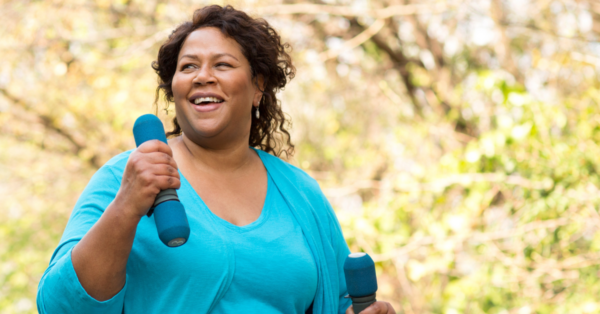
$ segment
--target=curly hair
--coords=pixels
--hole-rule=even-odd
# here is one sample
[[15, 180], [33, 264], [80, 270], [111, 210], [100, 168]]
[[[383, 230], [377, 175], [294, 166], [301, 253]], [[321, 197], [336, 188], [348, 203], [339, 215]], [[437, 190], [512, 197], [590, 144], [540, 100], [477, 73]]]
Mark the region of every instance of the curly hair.
[[[294, 149], [288, 129], [291, 125], [290, 119], [285, 116], [276, 95], [295, 75], [295, 68], [287, 51], [291, 46], [287, 43], [282, 43], [279, 35], [264, 19], [252, 18], [244, 12], [235, 9], [229, 5], [223, 7], [216, 5], [212, 5], [196, 10], [193, 15], [193, 19], [178, 26], [160, 48], [157, 60], [152, 62], [152, 67], [158, 75], [159, 84], [156, 91], [156, 104], [162, 90], [168, 107], [174, 101], [172, 86], [172, 81], [176, 71], [178, 55], [188, 35], [199, 28], [208, 27], [218, 28], [224, 35], [233, 39], [240, 45], [243, 54], [250, 63], [252, 79], [260, 75], [264, 78], [264, 85], [263, 96], [259, 105], [260, 120], [252, 115], [249, 145], [280, 157], [284, 152], [288, 158], [293, 155]], [[173, 120], [174, 129], [166, 134], [167, 136], [180, 135], [182, 131], [176, 116]]]

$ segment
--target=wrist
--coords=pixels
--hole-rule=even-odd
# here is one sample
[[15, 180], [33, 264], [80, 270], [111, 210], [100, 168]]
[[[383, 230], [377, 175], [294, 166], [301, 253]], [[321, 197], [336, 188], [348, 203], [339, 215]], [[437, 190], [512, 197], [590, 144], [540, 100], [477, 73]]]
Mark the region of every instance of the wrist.
[[136, 226], [144, 215], [138, 214], [134, 206], [128, 202], [122, 197], [118, 193], [114, 200], [109, 205], [106, 210], [106, 213], [117, 216], [122, 223], [131, 224]]

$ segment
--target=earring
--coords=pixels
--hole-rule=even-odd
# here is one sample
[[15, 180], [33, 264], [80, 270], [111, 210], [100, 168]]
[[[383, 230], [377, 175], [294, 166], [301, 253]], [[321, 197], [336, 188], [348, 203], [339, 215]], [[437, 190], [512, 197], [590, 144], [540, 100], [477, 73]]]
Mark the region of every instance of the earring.
[[256, 107], [256, 110], [255, 115], [256, 119], [259, 119], [260, 118], [260, 114], [259, 107]]

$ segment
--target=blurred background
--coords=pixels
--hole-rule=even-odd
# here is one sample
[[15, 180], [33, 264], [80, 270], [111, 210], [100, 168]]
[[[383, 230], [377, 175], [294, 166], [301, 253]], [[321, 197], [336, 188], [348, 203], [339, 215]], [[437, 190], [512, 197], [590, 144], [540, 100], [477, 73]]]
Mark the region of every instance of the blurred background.
[[296, 155], [289, 160], [318, 180], [335, 209], [351, 250], [368, 252], [376, 262], [379, 279], [378, 298], [391, 302], [399, 313], [599, 313], [600, 231], [599, 199], [600, 83], [600, 2], [581, 0], [466, 0], [448, 1], [372, 0], [327, 0], [301, 3], [253, 0], [224, 2], [155, 0], [1, 0], [0, 9], [0, 313], [36, 313], [36, 288], [62, 233], [75, 202], [93, 173], [111, 157], [135, 146], [131, 130], [136, 116], [157, 111], [166, 124], [174, 109], [161, 101], [153, 106], [157, 78], [150, 66], [161, 44], [176, 25], [190, 18], [194, 9], [210, 4], [228, 4], [269, 21], [292, 46], [298, 73], [282, 94], [282, 106], [292, 119]]

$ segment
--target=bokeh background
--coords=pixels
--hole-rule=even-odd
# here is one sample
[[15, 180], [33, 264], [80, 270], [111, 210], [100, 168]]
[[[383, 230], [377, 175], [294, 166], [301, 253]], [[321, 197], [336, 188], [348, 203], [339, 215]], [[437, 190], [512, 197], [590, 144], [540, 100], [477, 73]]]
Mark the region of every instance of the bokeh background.
[[301, 3], [253, 0], [224, 2], [177, 0], [1, 0], [0, 5], [0, 283], [0, 313], [36, 313], [36, 289], [77, 198], [93, 173], [110, 157], [135, 146], [131, 130], [136, 116], [157, 111], [166, 124], [174, 108], [154, 101], [157, 78], [150, 66], [160, 45], [176, 25], [190, 18], [193, 10], [209, 3], [230, 4], [271, 22], [291, 46], [298, 74], [282, 94], [282, 106], [292, 119], [296, 155], [289, 160], [317, 179], [335, 208], [351, 250], [368, 252], [376, 261], [379, 280], [378, 298], [391, 302], [399, 313], [600, 313], [600, 232], [599, 197], [600, 83], [600, 2], [589, 0], [497, 0], [417, 1], [403, 0], [327, 0]]

